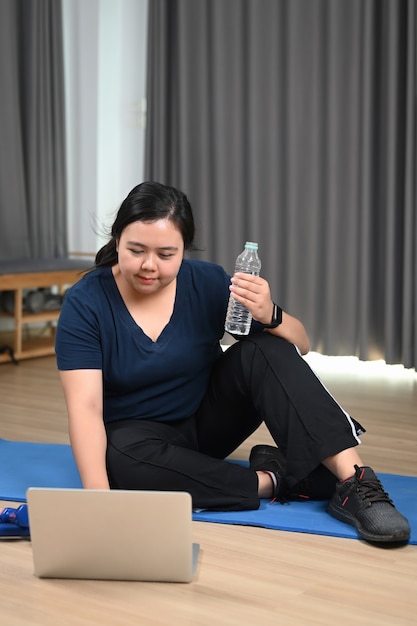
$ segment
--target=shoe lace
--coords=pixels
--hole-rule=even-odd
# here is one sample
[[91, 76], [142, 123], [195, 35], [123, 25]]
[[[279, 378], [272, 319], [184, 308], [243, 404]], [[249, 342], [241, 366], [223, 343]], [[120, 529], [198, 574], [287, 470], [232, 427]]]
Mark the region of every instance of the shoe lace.
[[393, 503], [389, 496], [384, 490], [381, 483], [378, 479], [363, 479], [357, 482], [357, 492], [361, 499], [369, 502], [370, 503], [381, 502], [385, 502], [393, 505]]

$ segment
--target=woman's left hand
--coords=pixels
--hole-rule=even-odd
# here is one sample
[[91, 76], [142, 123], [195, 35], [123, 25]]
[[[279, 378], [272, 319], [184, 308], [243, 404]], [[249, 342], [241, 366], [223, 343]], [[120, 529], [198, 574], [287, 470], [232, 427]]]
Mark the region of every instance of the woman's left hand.
[[264, 278], [257, 276], [238, 272], [232, 277], [231, 282], [230, 290], [236, 300], [245, 306], [251, 313], [254, 319], [260, 323], [267, 324], [271, 322], [273, 311], [273, 302], [271, 296], [269, 284]]
[[[264, 279], [260, 277], [243, 273], [236, 273], [231, 280], [230, 290], [236, 300], [248, 308], [252, 315], [253, 319], [263, 324], [271, 324], [273, 313], [273, 303], [268, 282]], [[266, 329], [267, 332], [280, 337], [297, 346], [302, 354], [306, 354], [310, 348], [310, 343], [308, 335], [304, 326], [300, 320], [284, 311], [282, 313], [282, 323], [272, 329]]]

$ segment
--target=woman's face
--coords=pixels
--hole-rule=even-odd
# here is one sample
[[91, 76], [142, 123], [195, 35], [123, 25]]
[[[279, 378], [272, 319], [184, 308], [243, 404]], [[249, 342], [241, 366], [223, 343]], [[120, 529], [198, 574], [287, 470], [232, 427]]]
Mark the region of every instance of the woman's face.
[[121, 276], [132, 289], [141, 294], [152, 294], [159, 291], [171, 283], [177, 276], [184, 254], [184, 243], [181, 233], [173, 222], [167, 219], [161, 219], [156, 221], [148, 222], [139, 221], [132, 223], [125, 228], [117, 244], [118, 263]]

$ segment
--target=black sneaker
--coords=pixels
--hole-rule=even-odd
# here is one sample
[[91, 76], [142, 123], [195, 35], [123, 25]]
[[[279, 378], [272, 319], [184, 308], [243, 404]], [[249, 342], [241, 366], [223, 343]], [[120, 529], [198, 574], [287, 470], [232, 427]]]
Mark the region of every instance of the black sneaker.
[[403, 542], [408, 541], [410, 534], [410, 527], [406, 518], [398, 512], [382, 485], [370, 467], [359, 467], [355, 464], [355, 475], [346, 481], [337, 483], [335, 492], [328, 505], [328, 512], [336, 518], [355, 527], [360, 535], [368, 541], [381, 542]]
[[284, 479], [286, 470], [286, 460], [281, 450], [277, 447], [266, 445], [255, 445], [250, 452], [249, 460], [250, 468], [255, 471], [266, 471], [271, 472], [274, 474], [276, 481], [276, 487], [272, 498], [281, 502], [285, 502], [287, 493], [287, 490]]

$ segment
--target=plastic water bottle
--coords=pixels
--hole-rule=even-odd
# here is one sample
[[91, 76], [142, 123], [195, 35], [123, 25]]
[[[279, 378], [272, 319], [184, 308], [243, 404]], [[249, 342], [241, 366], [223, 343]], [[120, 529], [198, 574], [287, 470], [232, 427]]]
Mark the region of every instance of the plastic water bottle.
[[[229, 300], [225, 324], [225, 330], [231, 334], [238, 335], [247, 335], [250, 329], [252, 318], [250, 311], [243, 305], [233, 298], [231, 293]], [[258, 244], [253, 242], [246, 242], [244, 251], [237, 257], [235, 265], [235, 272], [241, 272], [258, 276], [261, 268], [261, 262], [258, 255]]]

